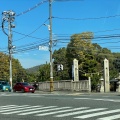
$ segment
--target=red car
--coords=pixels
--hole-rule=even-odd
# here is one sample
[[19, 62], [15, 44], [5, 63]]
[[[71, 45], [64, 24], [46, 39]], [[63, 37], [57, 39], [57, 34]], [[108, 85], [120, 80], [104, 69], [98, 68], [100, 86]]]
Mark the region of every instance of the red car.
[[18, 82], [18, 84], [17, 82], [13, 88], [13, 92], [19, 91], [24, 92], [30, 92], [34, 93], [35, 92], [35, 88], [33, 86], [26, 82]]

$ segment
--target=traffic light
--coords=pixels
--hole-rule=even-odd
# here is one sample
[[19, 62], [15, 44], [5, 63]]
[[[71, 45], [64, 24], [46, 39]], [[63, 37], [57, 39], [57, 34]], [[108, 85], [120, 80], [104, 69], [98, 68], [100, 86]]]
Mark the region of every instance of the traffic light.
[[60, 64], [58, 65], [57, 66], [57, 70], [59, 71], [63, 70], [63, 66], [64, 65]]
[[64, 65], [60, 64], [60, 70], [63, 70], [63, 66]]

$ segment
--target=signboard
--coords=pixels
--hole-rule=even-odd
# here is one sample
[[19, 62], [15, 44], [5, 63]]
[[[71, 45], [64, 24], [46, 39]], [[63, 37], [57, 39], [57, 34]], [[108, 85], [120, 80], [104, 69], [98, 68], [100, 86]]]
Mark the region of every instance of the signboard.
[[39, 50], [43, 50], [48, 51], [48, 47], [46, 46], [39, 46]]

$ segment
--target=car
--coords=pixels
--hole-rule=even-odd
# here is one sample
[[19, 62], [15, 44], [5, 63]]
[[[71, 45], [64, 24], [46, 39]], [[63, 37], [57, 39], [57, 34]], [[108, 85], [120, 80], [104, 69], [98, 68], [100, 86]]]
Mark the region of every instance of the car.
[[11, 88], [10, 84], [6, 81], [0, 81], [0, 89], [2, 92], [7, 91], [11, 92]]
[[25, 92], [29, 92], [34, 93], [35, 92], [35, 88], [33, 86], [26, 82], [18, 82], [14, 85], [13, 90], [13, 92], [20, 91], [24, 93]]

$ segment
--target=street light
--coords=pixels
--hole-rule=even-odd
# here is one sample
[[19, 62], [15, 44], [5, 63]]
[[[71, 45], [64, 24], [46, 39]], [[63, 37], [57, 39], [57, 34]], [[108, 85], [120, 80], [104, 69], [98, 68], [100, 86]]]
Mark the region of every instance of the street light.
[[[11, 11], [13, 10], [9, 10], [7, 11], [3, 11], [2, 13], [3, 17], [2, 21], [3, 19], [2, 24], [2, 29], [4, 33], [8, 36], [8, 44], [9, 58], [9, 63], [10, 67], [9, 65], [10, 78], [11, 90], [12, 88], [12, 57], [13, 49], [16, 47], [12, 45], [12, 28], [15, 28], [15, 25], [11, 23], [14, 22], [15, 18], [14, 15], [15, 17], [15, 12]], [[5, 29], [4, 24], [6, 22], [8, 22], [8, 33], [5, 32], [4, 27]]]

